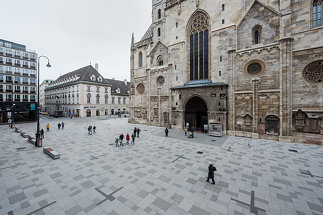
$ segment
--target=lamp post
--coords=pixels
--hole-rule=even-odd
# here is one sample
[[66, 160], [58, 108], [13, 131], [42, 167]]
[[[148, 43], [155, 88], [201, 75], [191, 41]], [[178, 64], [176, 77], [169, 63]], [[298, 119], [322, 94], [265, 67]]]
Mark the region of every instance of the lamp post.
[[47, 67], [51, 67], [49, 60], [49, 58], [45, 56], [39, 56], [38, 59], [38, 63], [37, 61], [38, 67], [38, 91], [37, 108], [37, 113], [36, 111], [37, 117], [37, 126], [36, 139], [35, 146], [41, 147], [41, 144], [39, 144], [40, 138], [39, 121], [39, 111], [40, 103], [39, 105], [40, 101], [40, 91], [39, 93], [40, 85], [39, 83], [40, 79], [39, 81], [40, 71], [40, 58], [42, 58], [42, 57], [47, 59], [48, 60]]

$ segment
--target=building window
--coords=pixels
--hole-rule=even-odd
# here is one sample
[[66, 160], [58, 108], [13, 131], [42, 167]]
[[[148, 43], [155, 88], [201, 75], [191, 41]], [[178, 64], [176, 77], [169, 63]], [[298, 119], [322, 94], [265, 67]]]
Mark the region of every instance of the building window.
[[223, 18], [222, 20], [222, 24], [225, 24], [225, 20]]
[[115, 97], [112, 97], [112, 104], [115, 104]]
[[108, 95], [106, 93], [105, 98], [105, 104], [108, 104]]
[[87, 103], [90, 104], [91, 102], [91, 94], [89, 92], [87, 95]]
[[158, 66], [163, 66], [163, 57], [162, 56], [158, 56], [157, 59]]
[[100, 92], [100, 87], [97, 87], [97, 92]]
[[141, 83], [140, 82], [137, 86], [137, 91], [139, 94], [143, 94], [145, 92], [145, 88], [143, 84]]
[[3, 101], [3, 94], [0, 94], [0, 101]]
[[176, 28], [178, 28], [178, 22], [176, 22]]
[[321, 0], [314, 0], [313, 2], [312, 9], [313, 7], [312, 12], [312, 26], [313, 28], [320, 27], [322, 23], [322, 5], [323, 1]]
[[121, 99], [122, 98], [118, 97], [118, 104], [121, 104]]
[[139, 67], [142, 67], [143, 65], [143, 63], [142, 52], [139, 52]]
[[12, 95], [10, 94], [6, 94], [6, 101], [12, 101]]
[[158, 16], [157, 14], [159, 20], [160, 18], [161, 20], [161, 9], [158, 10]]
[[222, 4], [222, 11], [226, 10], [225, 9], [225, 4]]
[[247, 73], [249, 75], [258, 75], [264, 72], [265, 68], [265, 64], [262, 61], [258, 60], [253, 60], [249, 61], [245, 66], [244, 69], [245, 73]]
[[252, 30], [253, 38], [253, 43], [255, 44], [259, 44], [261, 42], [261, 38], [262, 28], [260, 25], [255, 25], [257, 26], [254, 26]]
[[160, 37], [161, 35], [161, 31], [159, 27], [157, 31], [157, 36]]
[[87, 86], [87, 92], [91, 92], [91, 86]]
[[96, 103], [99, 104], [100, 104], [100, 96], [101, 95], [97, 94], [96, 99]]
[[219, 72], [219, 76], [221, 76], [222, 75], [220, 70]]
[[193, 16], [190, 21], [189, 28], [190, 47], [189, 51], [190, 55], [190, 80], [208, 79], [209, 67], [208, 51], [209, 45], [209, 31], [208, 33], [209, 27], [209, 22], [207, 17], [203, 12], [199, 12]]
[[123, 100], [123, 104], [126, 104], [126, 98], [124, 96]]
[[220, 62], [222, 62], [222, 56], [220, 56]]

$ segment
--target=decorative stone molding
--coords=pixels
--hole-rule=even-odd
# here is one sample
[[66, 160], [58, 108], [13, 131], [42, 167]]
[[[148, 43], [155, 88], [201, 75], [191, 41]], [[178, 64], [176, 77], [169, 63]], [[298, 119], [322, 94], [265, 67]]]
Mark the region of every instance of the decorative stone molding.
[[[256, 47], [249, 49], [241, 50], [237, 51], [235, 55], [238, 56], [244, 56], [242, 55], [246, 54], [250, 55], [255, 52], [258, 54], [262, 52], [262, 51], [266, 51], [269, 52], [273, 50], [274, 49], [280, 50], [278, 49], [280, 49], [280, 45], [278, 44], [272, 44], [268, 45], [260, 47]], [[229, 52], [233, 52], [235, 50], [229, 50]]]

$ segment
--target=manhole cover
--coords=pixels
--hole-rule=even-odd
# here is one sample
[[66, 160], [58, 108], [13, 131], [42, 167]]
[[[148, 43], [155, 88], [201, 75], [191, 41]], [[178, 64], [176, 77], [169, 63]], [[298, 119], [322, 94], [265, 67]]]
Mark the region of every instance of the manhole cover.
[[203, 154], [203, 152], [202, 151], [198, 151], [197, 154]]

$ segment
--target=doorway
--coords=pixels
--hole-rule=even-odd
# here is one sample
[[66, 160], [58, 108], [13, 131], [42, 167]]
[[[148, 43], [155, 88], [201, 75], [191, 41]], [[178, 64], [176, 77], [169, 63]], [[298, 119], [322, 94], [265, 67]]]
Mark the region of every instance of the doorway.
[[199, 131], [203, 131], [203, 127], [208, 124], [208, 117], [207, 110], [207, 106], [204, 100], [201, 98], [197, 96], [195, 96], [188, 100], [185, 107], [185, 126], [188, 122], [189, 123], [189, 127], [193, 127], [195, 131], [196, 130]]
[[87, 109], [86, 113], [86, 117], [91, 117], [91, 110], [89, 109]]

